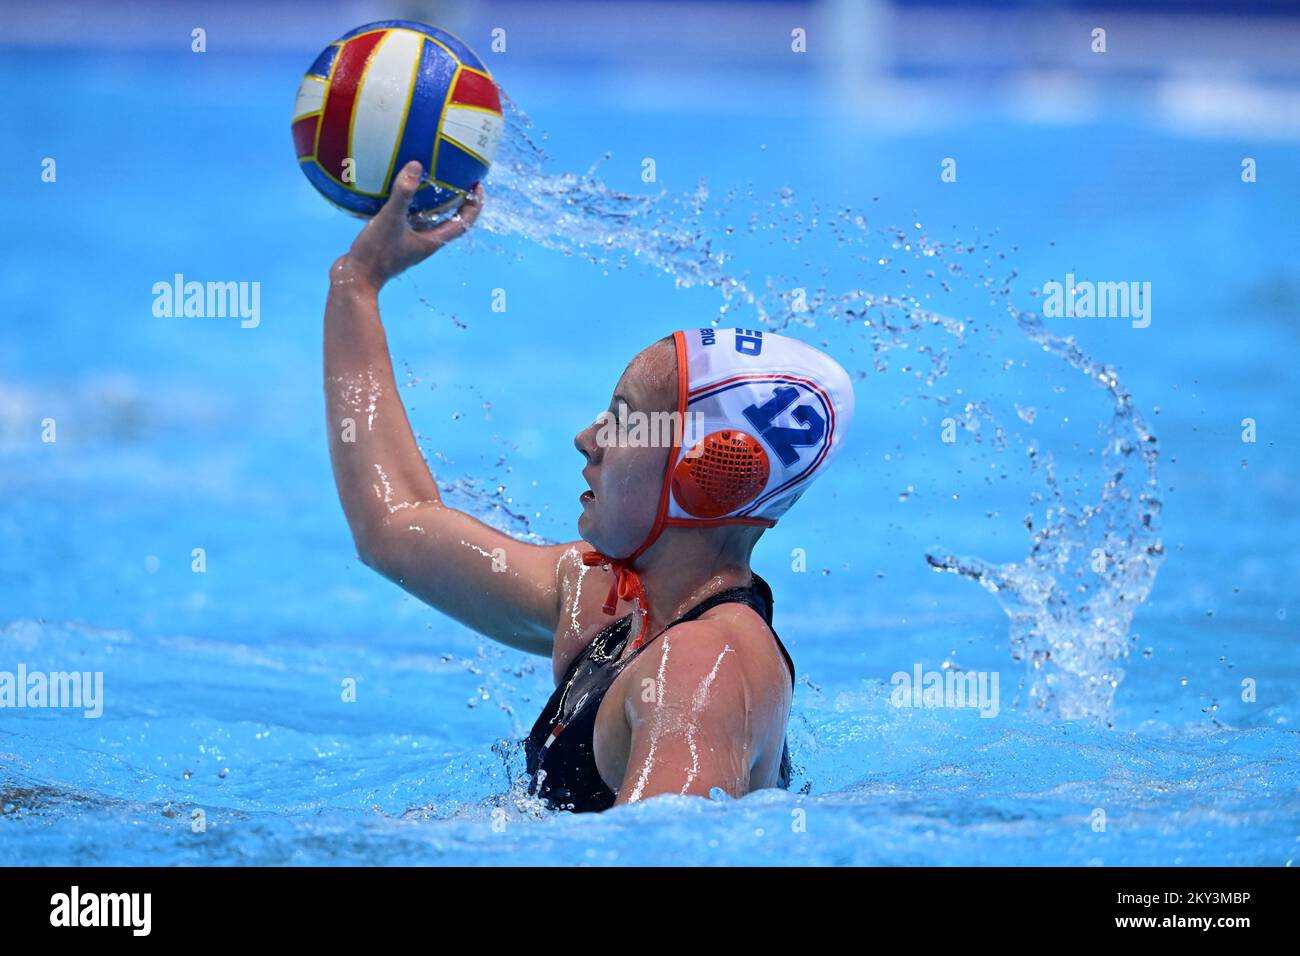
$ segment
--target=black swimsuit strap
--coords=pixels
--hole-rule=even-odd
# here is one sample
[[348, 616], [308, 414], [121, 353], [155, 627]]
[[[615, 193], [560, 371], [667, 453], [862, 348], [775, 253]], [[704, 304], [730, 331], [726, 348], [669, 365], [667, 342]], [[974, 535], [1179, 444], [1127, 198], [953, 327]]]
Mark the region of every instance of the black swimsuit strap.
[[766, 608], [762, 604], [751, 599], [752, 589], [747, 587], [733, 587], [714, 594], [698, 603], [689, 611], [672, 622], [664, 631], [679, 624], [696, 620], [713, 608], [726, 603], [743, 603], [754, 608], [762, 617], [767, 618]]

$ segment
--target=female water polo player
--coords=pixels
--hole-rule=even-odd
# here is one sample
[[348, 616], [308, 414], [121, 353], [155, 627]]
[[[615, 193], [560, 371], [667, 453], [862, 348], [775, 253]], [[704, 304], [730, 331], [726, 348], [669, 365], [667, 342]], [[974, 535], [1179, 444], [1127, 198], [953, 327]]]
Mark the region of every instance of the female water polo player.
[[850, 424], [854, 395], [846, 372], [825, 354], [784, 336], [733, 329], [679, 330], [635, 355], [615, 386], [610, 416], [659, 415], [676, 423], [663, 441], [614, 440], [607, 415], [575, 436], [589, 490], [582, 494], [578, 541], [546, 547], [520, 542], [443, 503], [407, 421], [396, 387], [377, 302], [382, 284], [470, 229], [483, 205], [478, 186], [452, 219], [424, 232], [413, 230], [404, 214], [421, 178], [415, 162], [402, 170], [390, 199], [333, 267], [324, 325], [327, 410], [334, 477], [359, 556], [368, 565], [455, 620], [513, 648], [550, 656], [557, 687], [524, 744], [531, 791], [556, 808], [593, 812], [662, 793], [707, 795], [716, 787], [737, 798], [760, 788], [789, 785], [785, 735], [794, 684], [794, 664], [772, 628], [772, 593], [748, 562], [757, 539], [795, 502], [840, 447]]

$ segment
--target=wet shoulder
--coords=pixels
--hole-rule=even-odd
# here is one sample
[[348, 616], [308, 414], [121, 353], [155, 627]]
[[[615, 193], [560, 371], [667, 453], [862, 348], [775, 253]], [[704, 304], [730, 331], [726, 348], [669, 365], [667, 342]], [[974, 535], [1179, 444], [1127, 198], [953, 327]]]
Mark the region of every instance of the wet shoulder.
[[633, 683], [624, 687], [627, 693], [654, 687], [657, 698], [665, 701], [701, 698], [697, 703], [705, 704], [704, 695], [713, 698], [707, 703], [730, 702], [744, 711], [781, 704], [790, 687], [788, 668], [764, 619], [748, 606], [736, 602], [713, 607], [696, 620], [679, 624], [667, 630], [641, 652], [623, 676]]

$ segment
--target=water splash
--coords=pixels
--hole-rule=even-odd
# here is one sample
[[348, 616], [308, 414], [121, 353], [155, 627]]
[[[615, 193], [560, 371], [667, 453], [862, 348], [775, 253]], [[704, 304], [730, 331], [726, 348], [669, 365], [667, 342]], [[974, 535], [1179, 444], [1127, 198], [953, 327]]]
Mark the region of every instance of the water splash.
[[579, 256], [602, 268], [624, 269], [635, 262], [671, 277], [679, 288], [702, 285], [719, 290], [725, 302], [750, 305], [765, 319], [762, 300], [726, 270], [728, 255], [713, 250], [713, 240], [705, 233], [700, 221], [710, 196], [702, 180], [694, 192], [679, 196], [662, 191], [654, 196], [639, 196], [611, 189], [597, 177], [595, 164], [584, 174], [548, 172], [543, 168], [547, 157], [535, 138], [531, 121], [512, 101], [505, 97], [506, 132], [488, 179], [489, 197], [478, 227], [495, 236], [517, 236], [567, 256]]
[[1012, 658], [1025, 662], [1034, 679], [1030, 689], [1030, 703], [1065, 718], [1107, 717], [1124, 671], [1120, 665], [1135, 644], [1130, 632], [1134, 613], [1149, 594], [1164, 553], [1155, 522], [1159, 514], [1157, 441], [1113, 370], [1084, 354], [1072, 339], [1051, 335], [1037, 314], [1012, 311], [1022, 333], [1107, 390], [1114, 411], [1102, 452], [1102, 466], [1106, 473], [1098, 501], [1078, 506], [1062, 493], [1050, 455], [1044, 457], [1033, 443], [1028, 450], [1030, 465], [1041, 474], [1051, 497], [1044, 524], [1029, 528], [1032, 546], [1024, 561], [997, 565], [976, 559], [926, 554], [935, 569], [968, 577], [993, 593], [1011, 620]]
[[[490, 200], [479, 223], [491, 237], [518, 236], [564, 255], [581, 257], [604, 270], [638, 263], [672, 278], [678, 288], [708, 287], [722, 296], [713, 324], [742, 317], [774, 331], [842, 329], [868, 345], [872, 372], [911, 375], [914, 399], [935, 403], [993, 456], [1019, 448], [1042, 489], [1032, 500], [1046, 505], [1043, 520], [1025, 519], [1031, 547], [1022, 561], [1001, 564], [944, 553], [925, 554], [932, 568], [972, 579], [992, 593], [1011, 619], [1011, 655], [1028, 668], [1030, 704], [1062, 718], [1107, 717], [1130, 649], [1133, 614], [1150, 592], [1164, 552], [1158, 534], [1158, 443], [1114, 369], [1086, 355], [1073, 339], [1049, 332], [1039, 315], [1018, 308], [1012, 300], [1016, 270], [992, 234], [938, 240], [917, 221], [907, 226], [873, 227], [861, 211], [848, 207], [803, 209], [789, 186], [772, 199], [733, 191], [712, 202], [704, 182], [688, 194], [631, 195], [605, 186], [593, 167], [583, 174], [550, 172], [529, 120], [513, 103], [506, 103], [507, 135], [488, 181]], [[994, 338], [1010, 328], [1103, 391], [1111, 406], [1099, 456], [1104, 475], [1094, 501], [1062, 491], [1052, 454], [1026, 435], [1038, 412], [1017, 403], [1004, 422], [986, 400], [969, 398], [946, 381], [954, 362], [976, 336]], [[811, 251], [820, 237], [830, 237], [838, 254], [851, 258], [855, 270], [874, 269], [891, 290], [807, 288], [779, 272], [757, 289], [733, 270], [740, 253], [718, 249], [718, 238], [738, 247], [756, 236], [806, 254], [800, 271], [827, 280], [832, 270]], [[988, 296], [985, 323], [970, 315], [960, 320], [929, 304], [956, 289]]]

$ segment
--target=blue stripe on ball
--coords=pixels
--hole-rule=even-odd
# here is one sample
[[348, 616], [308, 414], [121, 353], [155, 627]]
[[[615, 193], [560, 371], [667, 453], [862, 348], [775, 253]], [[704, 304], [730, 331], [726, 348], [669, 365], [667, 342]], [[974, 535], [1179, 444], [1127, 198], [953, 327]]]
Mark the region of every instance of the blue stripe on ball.
[[380, 198], [363, 196], [351, 191], [328, 176], [315, 160], [307, 160], [300, 163], [302, 170], [312, 184], [329, 200], [349, 211], [367, 216], [372, 215], [382, 207], [384, 199]]
[[437, 168], [434, 178], [460, 189], [467, 190], [482, 179], [489, 168], [477, 158], [443, 136], [439, 145]]
[[428, 27], [425, 32], [430, 35], [435, 37], [453, 52], [461, 61], [465, 65], [477, 70], [486, 72], [486, 68], [480, 59], [475, 55], [471, 49], [453, 35], [436, 28]]
[[307, 72], [307, 75], [317, 76], [323, 78], [328, 79], [331, 67], [340, 49], [340, 45], [331, 45], [320, 54]]
[[419, 161], [428, 176], [433, 159], [431, 144], [436, 141], [437, 129], [452, 80], [457, 70], [456, 64], [436, 45], [426, 40], [422, 45], [420, 61], [404, 128], [393, 167], [393, 172], [385, 186], [385, 193], [391, 189], [392, 180], [405, 164], [412, 160]]

